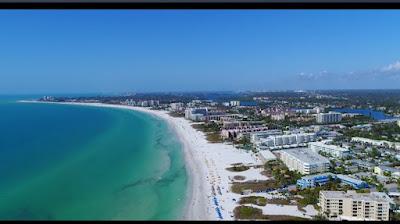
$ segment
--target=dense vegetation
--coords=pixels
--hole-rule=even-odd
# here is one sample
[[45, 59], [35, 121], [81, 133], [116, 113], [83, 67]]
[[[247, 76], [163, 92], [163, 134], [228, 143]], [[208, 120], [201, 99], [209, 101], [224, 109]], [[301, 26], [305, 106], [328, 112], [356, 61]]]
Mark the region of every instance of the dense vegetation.
[[353, 129], [349, 128], [341, 132], [345, 135], [344, 136], [350, 139], [352, 137], [362, 137], [377, 140], [395, 141], [393, 142], [400, 141], [399, 133], [400, 135], [400, 127], [395, 123], [380, 123], [378, 124], [374, 124], [371, 129], [370, 131], [366, 131], [357, 129]]
[[267, 203], [267, 199], [263, 197], [259, 196], [249, 196], [247, 197], [242, 197], [239, 202], [239, 204], [254, 204], [260, 206], [265, 206]]

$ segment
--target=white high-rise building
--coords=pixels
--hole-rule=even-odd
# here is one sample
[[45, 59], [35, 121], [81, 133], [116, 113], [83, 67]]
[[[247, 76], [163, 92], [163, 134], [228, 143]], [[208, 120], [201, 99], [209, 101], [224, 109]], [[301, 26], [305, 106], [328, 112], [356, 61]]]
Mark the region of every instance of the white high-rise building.
[[307, 148], [296, 148], [294, 149], [280, 150], [280, 157], [284, 164], [291, 170], [295, 170], [305, 175], [319, 173], [327, 172], [329, 168], [330, 164], [328, 159], [314, 152]]
[[354, 191], [320, 191], [319, 204], [321, 208], [321, 212], [326, 215], [329, 219], [340, 220], [358, 220], [381, 221], [389, 221], [389, 213], [390, 205], [392, 201], [386, 193], [381, 192], [361, 193], [357, 193]]
[[331, 112], [327, 113], [319, 113], [316, 115], [316, 119], [317, 123], [337, 123], [341, 121], [342, 119], [342, 114], [337, 112]]
[[240, 106], [240, 101], [230, 101], [230, 106], [233, 106], [231, 107], [236, 106]]
[[184, 108], [184, 103], [180, 102], [176, 102], [178, 103], [170, 103], [170, 107], [172, 111], [182, 111]]

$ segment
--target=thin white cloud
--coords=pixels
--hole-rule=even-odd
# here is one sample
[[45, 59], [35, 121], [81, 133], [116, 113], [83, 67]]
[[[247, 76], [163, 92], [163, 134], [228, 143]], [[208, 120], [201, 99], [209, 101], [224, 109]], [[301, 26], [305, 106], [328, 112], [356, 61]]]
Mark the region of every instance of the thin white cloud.
[[341, 81], [349, 80], [347, 81], [356, 80], [375, 80], [396, 79], [400, 79], [400, 60], [382, 67], [369, 70], [359, 71], [353, 71], [345, 73], [332, 73], [325, 70], [315, 73], [307, 73], [303, 72], [299, 73], [297, 77], [302, 80], [315, 81], [326, 80], [330, 78], [337, 80], [343, 80]]
[[381, 70], [381, 71], [386, 72], [400, 72], [400, 61], [397, 61], [393, 63], [383, 67]]

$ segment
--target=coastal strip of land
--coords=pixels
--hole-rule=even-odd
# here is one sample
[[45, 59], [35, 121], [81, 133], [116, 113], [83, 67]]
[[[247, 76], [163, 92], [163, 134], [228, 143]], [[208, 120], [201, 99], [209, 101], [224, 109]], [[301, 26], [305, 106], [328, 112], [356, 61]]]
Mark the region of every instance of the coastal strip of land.
[[[234, 146], [222, 143], [209, 143], [206, 139], [204, 133], [193, 128], [191, 122], [183, 118], [170, 116], [167, 111], [153, 110], [147, 108], [97, 103], [84, 103], [66, 102], [61, 104], [80, 105], [89, 106], [127, 109], [146, 113], [162, 119], [167, 122], [174, 131], [181, 142], [183, 149], [186, 167], [189, 175], [189, 180], [187, 200], [187, 204], [183, 212], [182, 219], [187, 220], [233, 220], [234, 216], [233, 211], [236, 206], [240, 196], [230, 191], [232, 173], [226, 169], [234, 164], [243, 163], [243, 164], [256, 165], [262, 164], [258, 158], [244, 150], [235, 148]], [[247, 178], [254, 179], [261, 178], [258, 172], [250, 172]], [[19, 101], [22, 102], [36, 102], [34, 101]]]

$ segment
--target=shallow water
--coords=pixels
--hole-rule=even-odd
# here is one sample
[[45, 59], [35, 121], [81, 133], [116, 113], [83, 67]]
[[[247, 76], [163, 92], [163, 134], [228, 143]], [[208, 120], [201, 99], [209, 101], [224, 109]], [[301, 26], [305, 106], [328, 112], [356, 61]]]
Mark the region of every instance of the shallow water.
[[139, 112], [120, 109], [67, 105], [23, 103], [17, 103], [13, 100], [0, 99], [0, 219], [24, 220], [30, 219], [83, 220], [103, 220], [120, 219], [124, 220], [173, 219], [180, 218], [185, 201], [187, 177], [180, 143], [164, 121]]

